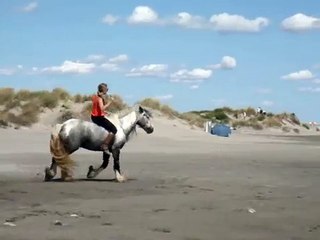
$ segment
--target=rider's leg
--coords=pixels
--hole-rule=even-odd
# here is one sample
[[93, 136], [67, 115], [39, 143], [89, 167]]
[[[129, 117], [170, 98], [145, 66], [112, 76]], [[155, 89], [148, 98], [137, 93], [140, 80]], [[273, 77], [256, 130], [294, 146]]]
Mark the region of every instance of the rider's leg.
[[113, 145], [117, 131], [116, 127], [107, 119], [105, 117], [103, 120], [103, 127], [107, 129], [109, 132], [109, 133], [104, 142], [102, 146], [103, 150], [107, 150], [108, 149]]

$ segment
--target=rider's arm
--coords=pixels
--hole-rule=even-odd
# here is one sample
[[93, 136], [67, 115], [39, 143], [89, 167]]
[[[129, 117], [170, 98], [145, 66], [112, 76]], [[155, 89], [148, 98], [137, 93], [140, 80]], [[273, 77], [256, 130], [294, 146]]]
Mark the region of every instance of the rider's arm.
[[110, 101], [108, 101], [108, 103], [104, 105], [103, 102], [102, 98], [99, 98], [99, 106], [102, 111], [104, 111], [109, 107], [112, 102]]

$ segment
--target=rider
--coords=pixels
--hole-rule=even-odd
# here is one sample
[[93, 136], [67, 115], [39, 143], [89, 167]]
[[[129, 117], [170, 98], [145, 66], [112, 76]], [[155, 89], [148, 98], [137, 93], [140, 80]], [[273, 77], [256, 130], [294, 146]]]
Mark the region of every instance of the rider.
[[92, 122], [93, 122], [99, 126], [104, 127], [109, 133], [104, 141], [104, 142], [101, 147], [103, 151], [108, 150], [106, 149], [110, 148], [113, 143], [115, 135], [117, 132], [117, 128], [104, 116], [108, 114], [107, 109], [110, 105], [112, 103], [112, 99], [105, 104], [104, 96], [106, 95], [108, 91], [108, 87], [106, 83], [101, 83], [98, 85], [98, 89], [97, 94], [96, 94], [92, 96], [92, 105], [91, 118]]

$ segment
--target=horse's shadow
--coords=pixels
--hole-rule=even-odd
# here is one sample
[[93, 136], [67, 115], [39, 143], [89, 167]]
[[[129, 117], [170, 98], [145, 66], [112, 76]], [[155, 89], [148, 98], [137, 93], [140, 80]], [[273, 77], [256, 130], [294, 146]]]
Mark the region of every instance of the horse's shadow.
[[[72, 182], [117, 182], [115, 183], [119, 182], [114, 178], [110, 179], [97, 179], [81, 178], [76, 178], [71, 181]], [[50, 182], [66, 182], [61, 179], [63, 178], [58, 178], [50, 180]], [[133, 178], [129, 178], [131, 179], [126, 179], [126, 182], [137, 180]]]

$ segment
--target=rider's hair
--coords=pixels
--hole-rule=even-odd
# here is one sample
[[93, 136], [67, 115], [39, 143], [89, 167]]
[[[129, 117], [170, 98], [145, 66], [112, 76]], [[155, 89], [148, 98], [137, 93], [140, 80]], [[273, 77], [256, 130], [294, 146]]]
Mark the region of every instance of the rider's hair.
[[107, 88], [107, 84], [105, 83], [100, 83], [98, 86], [98, 92], [101, 92], [99, 93], [103, 92], [104, 88]]

